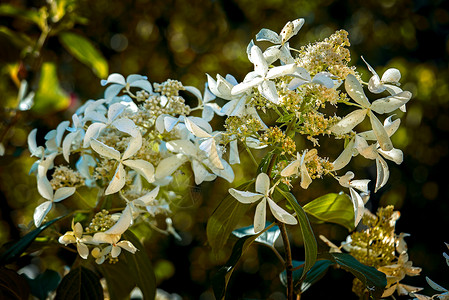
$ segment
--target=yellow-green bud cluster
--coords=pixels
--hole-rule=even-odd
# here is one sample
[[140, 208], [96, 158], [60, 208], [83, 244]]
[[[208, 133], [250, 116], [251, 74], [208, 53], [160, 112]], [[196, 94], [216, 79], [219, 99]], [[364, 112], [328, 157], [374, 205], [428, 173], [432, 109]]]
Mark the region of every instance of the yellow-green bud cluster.
[[88, 234], [105, 231], [112, 227], [115, 223], [115, 222], [112, 218], [112, 217], [107, 210], [103, 209], [103, 210], [95, 214], [88, 227], [85, 228], [85, 233]]

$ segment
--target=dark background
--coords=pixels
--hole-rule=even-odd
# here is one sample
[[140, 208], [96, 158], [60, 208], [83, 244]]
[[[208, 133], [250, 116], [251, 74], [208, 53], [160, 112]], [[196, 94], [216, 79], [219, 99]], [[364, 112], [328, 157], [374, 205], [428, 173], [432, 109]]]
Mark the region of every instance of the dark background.
[[[130, 1], [76, 1], [78, 14], [86, 18], [87, 24], [75, 24], [74, 31], [90, 39], [109, 61], [109, 71], [126, 75], [135, 73], [147, 75], [151, 83], [173, 78], [202, 89], [206, 78], [205, 74], [232, 74], [240, 81], [253, 68], [246, 56], [246, 45], [263, 26], [278, 32], [287, 21], [302, 17], [307, 23], [290, 43], [294, 48], [324, 38], [342, 28], [349, 32], [352, 65], [359, 66], [365, 81], [371, 76], [361, 59], [361, 54], [381, 75], [389, 66], [401, 70], [403, 88], [414, 93], [405, 115], [398, 113], [402, 121], [401, 129], [393, 136], [393, 144], [404, 151], [404, 162], [399, 167], [389, 162], [391, 176], [388, 185], [372, 196], [368, 206], [374, 208], [391, 204], [402, 213], [395, 231], [411, 233], [407, 239], [410, 258], [415, 265], [424, 268], [420, 277], [405, 279], [403, 283], [425, 287], [428, 294], [433, 293], [427, 286], [424, 276], [428, 276], [441, 285], [449, 288], [448, 269], [442, 254], [449, 239], [447, 231], [449, 223], [448, 166], [449, 97], [448, 54], [449, 14], [445, 1], [368, 0], [354, 1], [223, 0], [219, 1], [196, 0], [188, 1]], [[69, 55], [56, 38], [50, 36], [42, 57], [57, 64], [61, 87], [71, 95], [71, 105], [67, 110], [48, 114], [26, 113], [4, 139], [7, 154], [0, 158], [0, 194], [1, 198], [0, 243], [20, 237], [17, 224], [28, 224], [32, 218], [32, 212], [39, 198], [34, 178], [26, 174], [32, 161], [26, 148], [26, 136], [31, 129], [37, 127], [42, 134], [55, 127], [61, 121], [70, 118], [72, 110], [88, 99], [101, 98], [103, 90], [92, 71]], [[223, 181], [192, 188], [185, 201], [186, 207], [174, 215], [174, 224], [184, 238], [183, 244], [152, 234], [155, 242], [148, 245], [150, 256], [158, 271], [159, 286], [169, 292], [176, 292], [186, 299], [211, 299], [210, 278], [218, 266], [209, 253], [205, 233], [207, 219], [228, 187]], [[234, 299], [247, 298], [282, 299], [278, 274], [282, 268], [270, 250], [260, 245], [250, 249], [232, 278], [229, 287]], [[303, 299], [356, 298], [351, 292], [352, 275], [341, 270], [331, 270], [318, 285], [313, 287], [303, 295]], [[0, 100], [6, 113], [10, 99], [16, 97], [17, 91], [8, 76], [7, 65], [20, 60], [19, 51], [0, 34], [0, 65], [1, 69]], [[11, 17], [0, 17], [0, 24], [32, 36], [38, 34], [37, 29], [28, 23]], [[338, 244], [348, 233], [338, 226], [329, 226], [324, 231]], [[323, 192], [312, 185], [311, 189], [296, 197], [305, 203]], [[3, 1], [25, 8], [41, 7], [44, 1]], [[375, 167], [362, 161], [358, 167], [363, 169], [367, 177], [375, 181]], [[294, 259], [303, 260], [301, 242], [294, 239]]]

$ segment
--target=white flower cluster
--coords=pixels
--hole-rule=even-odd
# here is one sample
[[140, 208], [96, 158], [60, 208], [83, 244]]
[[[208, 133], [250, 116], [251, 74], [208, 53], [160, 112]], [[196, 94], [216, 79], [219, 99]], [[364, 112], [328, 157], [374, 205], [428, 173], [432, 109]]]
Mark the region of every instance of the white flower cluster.
[[[280, 34], [264, 28], [256, 35], [256, 41], [268, 41], [275, 45], [263, 50], [252, 41], [247, 48], [248, 59], [254, 64], [254, 71], [249, 72], [240, 84], [232, 75], [212, 77], [208, 75], [204, 93], [173, 80], [160, 84], [151, 84], [145, 76], [112, 74], [101, 84], [107, 87], [103, 99], [87, 101], [72, 117], [72, 123], [65, 121], [45, 136], [45, 147], [36, 145], [36, 130], [32, 131], [28, 138], [30, 152], [39, 159], [31, 170], [36, 173], [39, 193], [47, 200], [36, 208], [34, 215], [35, 226], [39, 226], [54, 204], [74, 194], [77, 186], [59, 186], [56, 190], [48, 179], [57, 157], [61, 156], [84, 180], [82, 184], [103, 189], [105, 195], [119, 193], [126, 205], [114, 226], [103, 232], [97, 232], [89, 242], [110, 244], [112, 248], [95, 248], [92, 254], [100, 263], [109, 252], [115, 258], [120, 251], [117, 246], [133, 252], [131, 245], [119, 241], [122, 234], [143, 214], [151, 215], [160, 208], [169, 211], [168, 202], [158, 190], [168, 189], [174, 174], [185, 163], [190, 163], [196, 185], [220, 177], [230, 182], [234, 180], [233, 164], [240, 163], [238, 143], [249, 151], [269, 147], [279, 158], [266, 173], [259, 173], [256, 182], [256, 193], [231, 189], [230, 193], [241, 203], [252, 203], [260, 200], [254, 221], [256, 232], [265, 228], [266, 203], [277, 220], [289, 224], [297, 224], [296, 218], [278, 205], [271, 196], [277, 184], [300, 177], [302, 188], [306, 189], [315, 178], [331, 174], [344, 187], [349, 188], [354, 207], [356, 225], [362, 216], [364, 204], [362, 196], [357, 190], [368, 194], [368, 180], [355, 180], [352, 171], [340, 177], [337, 172], [344, 168], [354, 156], [359, 154], [376, 161], [378, 173], [375, 191], [386, 184], [389, 173], [385, 158], [401, 164], [403, 152], [394, 148], [390, 139], [399, 126], [399, 119], [386, 118], [383, 124], [375, 114], [386, 114], [403, 107], [412, 94], [399, 88], [400, 72], [391, 68], [380, 78], [368, 64], [373, 76], [367, 85], [371, 92], [380, 93], [386, 90], [390, 95], [370, 103], [363, 90], [362, 83], [354, 70], [342, 64], [347, 54], [341, 49], [348, 44], [344, 30], [337, 32], [333, 38], [325, 41], [327, 51], [336, 51], [332, 57], [311, 59], [306, 47], [300, 51], [290, 47], [288, 40], [298, 33], [304, 23], [303, 18], [286, 23]], [[327, 158], [320, 157], [316, 148], [304, 149], [291, 156], [297, 146], [291, 136], [306, 131], [312, 140], [318, 135], [331, 135], [348, 140], [340, 156], [331, 163]], [[342, 118], [332, 116], [328, 118], [318, 110], [326, 104], [346, 103], [359, 108]], [[209, 123], [215, 115], [226, 116], [227, 130], [216, 132]], [[276, 125], [266, 124], [259, 114], [265, 113], [269, 108], [280, 116]], [[192, 109], [186, 104], [179, 91], [188, 92], [197, 98], [198, 106]], [[353, 129], [367, 117], [371, 120], [372, 131], [357, 133]], [[80, 230], [75, 228], [71, 237], [62, 240], [76, 243], [82, 249]], [[216, 97], [229, 101], [222, 107], [213, 102]], [[354, 102], [350, 102], [340, 86], [343, 82], [346, 92]], [[320, 72], [316, 72], [318, 61], [323, 64]], [[297, 57], [292, 56], [291, 49], [299, 53]], [[85, 258], [85, 250], [80, 250], [80, 255]], [[338, 65], [332, 64], [338, 56]]]

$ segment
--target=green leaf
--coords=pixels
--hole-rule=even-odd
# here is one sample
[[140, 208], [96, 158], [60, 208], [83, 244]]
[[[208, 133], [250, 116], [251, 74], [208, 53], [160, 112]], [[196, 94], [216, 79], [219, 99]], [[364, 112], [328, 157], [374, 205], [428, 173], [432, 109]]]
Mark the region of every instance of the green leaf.
[[293, 208], [296, 214], [301, 230], [304, 243], [305, 253], [305, 265], [304, 270], [302, 274], [301, 279], [303, 279], [308, 271], [310, 270], [315, 263], [317, 255], [317, 243], [312, 229], [306, 214], [303, 209], [299, 204], [293, 194], [284, 191], [276, 186], [276, 191], [280, 193], [288, 202]]
[[12, 5], [7, 4], [4, 4], [0, 5], [0, 15], [7, 16], [17, 17], [31, 22], [37, 24], [42, 29], [44, 18], [44, 16], [38, 11], [32, 10], [28, 10], [16, 7]]
[[[213, 253], [217, 254], [219, 250], [223, 248], [227, 241], [229, 236], [246, 212], [250, 205], [241, 203], [232, 196], [229, 193], [220, 203], [209, 218], [207, 225], [207, 237]], [[254, 180], [251, 180], [237, 187], [238, 190], [247, 190]]]
[[35, 239], [41, 232], [57, 221], [64, 216], [59, 217], [54, 219], [42, 225], [29, 233], [23, 237], [6, 250], [0, 257], [0, 265], [3, 265], [13, 261], [19, 257]]
[[276, 122], [281, 123], [286, 123], [293, 119], [294, 116], [295, 118], [295, 113], [290, 113], [292, 114], [287, 114], [280, 117], [276, 120]]
[[[125, 257], [129, 272], [127, 276], [131, 276], [136, 284], [140, 289], [143, 293], [144, 299], [154, 299], [156, 292], [156, 279], [154, 273], [153, 267], [144, 247], [137, 238], [132, 232], [128, 231], [123, 234], [123, 238], [131, 242], [138, 250], [135, 254], [133, 254], [127, 251], [123, 251], [122, 255]], [[122, 260], [122, 257], [118, 258]]]
[[[119, 257], [119, 261], [113, 264], [105, 263], [96, 266], [99, 271], [103, 276], [106, 280], [110, 298], [112, 300], [119, 300], [126, 299], [130, 294], [132, 290], [136, 285], [132, 276], [129, 276], [129, 269], [126, 260]], [[117, 275], [120, 274], [120, 276]]]
[[101, 286], [100, 279], [94, 272], [86, 268], [81, 266], [73, 269], [63, 278], [57, 289], [56, 294], [55, 300], [93, 300], [104, 299], [103, 294], [103, 290]]
[[34, 104], [31, 110], [36, 113], [41, 114], [47, 114], [59, 111], [65, 109], [69, 106], [70, 102], [70, 98], [68, 95], [60, 86], [56, 70], [56, 65], [52, 63], [44, 63], [42, 66], [38, 90], [36, 92], [34, 100]]
[[43, 272], [45, 273], [39, 274], [35, 279], [26, 278], [30, 287], [31, 293], [33, 295], [39, 299], [43, 300], [47, 299], [48, 294], [53, 291], [57, 288], [61, 280], [61, 276], [57, 272], [53, 270], [48, 269]]
[[[305, 292], [310, 286], [320, 280], [325, 274], [330, 265], [334, 265], [334, 262], [327, 260], [318, 260], [313, 266], [307, 273], [303, 281], [301, 281], [301, 277], [303, 273], [303, 267], [293, 271], [293, 277], [294, 287], [298, 294]], [[286, 271], [283, 271], [280, 275], [280, 279], [283, 285], [286, 286], [287, 279], [286, 275]], [[293, 261], [293, 268], [296, 268], [304, 264], [304, 261]]]
[[101, 52], [96, 49], [91, 42], [91, 41], [82, 36], [69, 32], [63, 32], [58, 36], [61, 42], [68, 52], [81, 62], [92, 69], [96, 76], [100, 78], [106, 78], [108, 75], [108, 64], [106, 60], [101, 53]]
[[354, 230], [354, 213], [353, 206], [351, 200], [349, 196], [343, 193], [330, 193], [315, 199], [307, 204], [303, 207], [306, 213], [313, 217], [317, 223], [328, 222], [335, 223], [343, 226], [350, 231]]
[[0, 267], [0, 299], [7, 299], [16, 300], [29, 299], [29, 293], [30, 295], [29, 287], [25, 278], [14, 271], [4, 267]]
[[367, 266], [361, 263], [351, 255], [346, 253], [325, 253], [320, 255], [322, 257], [330, 260], [336, 263], [344, 269], [350, 272], [360, 280], [366, 286], [372, 297], [376, 299], [380, 299], [382, 295], [387, 284], [386, 275], [373, 267]]
[[264, 233], [262, 230], [260, 233], [253, 235], [247, 235], [240, 238], [237, 241], [234, 245], [230, 257], [224, 266], [222, 266], [212, 278], [212, 284], [215, 297], [218, 300], [222, 299], [225, 295], [227, 285], [235, 267], [242, 255], [246, 250], [258, 237]]
[[256, 173], [266, 173], [270, 162], [272, 157], [275, 154], [271, 153], [268, 153], [261, 161], [257, 169], [259, 171]]
[[[255, 239], [255, 242], [260, 242], [258, 243], [264, 244], [270, 247], [274, 247], [274, 244], [277, 239], [280, 235], [280, 230], [278, 226], [273, 226], [268, 229]], [[255, 234], [254, 230], [254, 226], [247, 226], [249, 227], [245, 227], [238, 229], [234, 230], [232, 233], [239, 238], [250, 235], [254, 235]], [[271, 225], [268, 222], [267, 226]]]

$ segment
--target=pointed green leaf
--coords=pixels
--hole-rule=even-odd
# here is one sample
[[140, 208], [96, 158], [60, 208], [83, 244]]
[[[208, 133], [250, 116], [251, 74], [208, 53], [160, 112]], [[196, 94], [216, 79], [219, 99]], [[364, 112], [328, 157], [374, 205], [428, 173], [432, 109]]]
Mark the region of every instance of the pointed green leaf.
[[64, 216], [61, 216], [50, 221], [42, 225], [36, 229], [32, 231], [23, 237], [6, 250], [0, 257], [0, 265], [2, 265], [11, 262], [19, 257], [27, 248], [41, 232], [57, 221]]
[[380, 299], [382, 295], [387, 284], [386, 275], [373, 267], [367, 266], [361, 263], [351, 255], [346, 253], [324, 253], [319, 256], [332, 261], [336, 263], [344, 269], [350, 272], [365, 284], [371, 295], [375, 299]]
[[103, 290], [100, 283], [100, 278], [92, 271], [84, 267], [78, 267], [73, 269], [63, 278], [56, 291], [56, 295], [55, 300], [98, 300], [104, 299], [103, 294]]
[[[136, 285], [132, 277], [133, 276], [128, 276], [129, 271], [128, 266], [125, 259], [119, 256], [118, 262], [113, 264], [104, 263], [96, 267], [106, 280], [110, 298], [112, 300], [117, 300], [126, 299], [130, 294], [133, 289]], [[122, 276], [117, 276], [118, 273]]]
[[0, 299], [7, 299], [16, 300], [29, 299], [29, 295], [30, 293], [28, 285], [26, 279], [22, 276], [18, 274], [14, 271], [4, 267], [0, 267]]
[[106, 60], [101, 53], [101, 52], [96, 49], [91, 42], [91, 41], [82, 36], [69, 32], [62, 32], [59, 36], [61, 42], [68, 52], [81, 62], [92, 69], [96, 76], [100, 78], [106, 78], [108, 75], [108, 65]]
[[[132, 277], [135, 283], [140, 289], [145, 299], [154, 299], [156, 292], [156, 281], [154, 273], [153, 267], [144, 247], [139, 240], [133, 233], [128, 230], [128, 231], [123, 234], [123, 239], [131, 242], [138, 250], [135, 254], [133, 254], [127, 251], [123, 251], [122, 255], [126, 258], [126, 262], [129, 271], [127, 275]], [[119, 259], [123, 259], [120, 255]]]
[[312, 229], [306, 214], [302, 207], [299, 204], [293, 194], [284, 191], [276, 186], [276, 191], [280, 193], [288, 202], [293, 208], [296, 214], [301, 230], [304, 243], [305, 253], [305, 265], [304, 270], [301, 277], [301, 281], [305, 277], [306, 273], [310, 270], [315, 263], [317, 255], [317, 243]]
[[[320, 280], [325, 274], [330, 265], [334, 265], [334, 262], [327, 260], [318, 260], [313, 266], [307, 273], [303, 281], [301, 277], [303, 273], [303, 267], [300, 268], [293, 271], [293, 279], [294, 287], [298, 294], [305, 292], [310, 286]], [[286, 286], [287, 280], [285, 269], [280, 275], [280, 279], [283, 285]], [[293, 261], [293, 268], [296, 268], [302, 265], [304, 265], [304, 261]]]
[[354, 215], [353, 206], [351, 200], [349, 196], [343, 193], [330, 193], [315, 199], [303, 206], [304, 211], [315, 219], [317, 223], [328, 222], [335, 223], [343, 226], [350, 231], [354, 230]]
[[[272, 227], [271, 227], [267, 230], [263, 232], [260, 236], [255, 239], [255, 242], [260, 242], [258, 243], [264, 244], [270, 247], [274, 247], [274, 244], [277, 239], [280, 235], [280, 230], [278, 226], [274, 226]], [[255, 234], [254, 230], [254, 226], [247, 226], [249, 227], [245, 227], [238, 229], [234, 230], [232, 233], [239, 238], [250, 235], [254, 235]], [[269, 228], [270, 223], [267, 223], [267, 224]]]
[[45, 273], [39, 274], [36, 278], [32, 279], [26, 277], [26, 278], [30, 287], [31, 293], [33, 295], [39, 299], [43, 300], [47, 299], [48, 294], [53, 291], [57, 288], [61, 280], [61, 276], [55, 270], [48, 269], [43, 272]]
[[[229, 193], [220, 203], [210, 217], [207, 224], [207, 237], [213, 253], [217, 254], [220, 249], [225, 245], [231, 233], [237, 224], [245, 214], [250, 205], [241, 203], [232, 196]], [[254, 180], [250, 180], [235, 189], [243, 191], [248, 189]]]
[[57, 76], [56, 65], [52, 63], [43, 63], [40, 76], [38, 91], [37, 89], [34, 100], [34, 104], [31, 110], [36, 113], [43, 114], [47, 114], [65, 109], [69, 106], [70, 102], [70, 98], [68, 94], [60, 87], [59, 81]]

